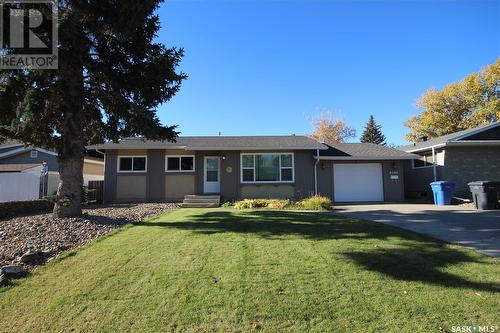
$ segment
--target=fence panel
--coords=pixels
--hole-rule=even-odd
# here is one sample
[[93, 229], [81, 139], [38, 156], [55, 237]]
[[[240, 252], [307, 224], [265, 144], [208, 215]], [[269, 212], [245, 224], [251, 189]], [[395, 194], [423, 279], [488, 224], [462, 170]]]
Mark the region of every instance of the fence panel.
[[88, 188], [90, 191], [91, 189], [94, 194], [93, 200], [98, 204], [102, 204], [103, 202], [103, 191], [104, 181], [100, 180], [96, 180], [94, 181], [89, 181], [88, 184]]
[[32, 173], [0, 173], [0, 202], [13, 201], [35, 200], [39, 199], [40, 181], [40, 175]]

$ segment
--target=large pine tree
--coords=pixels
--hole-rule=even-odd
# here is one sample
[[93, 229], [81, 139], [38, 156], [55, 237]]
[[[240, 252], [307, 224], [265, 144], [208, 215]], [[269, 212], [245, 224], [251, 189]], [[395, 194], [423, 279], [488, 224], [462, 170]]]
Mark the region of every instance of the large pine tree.
[[372, 143], [377, 144], [386, 145], [385, 141], [385, 137], [382, 132], [381, 130], [381, 126], [377, 124], [376, 123], [373, 115], [370, 115], [370, 117], [365, 127], [360, 140], [363, 143]]
[[[55, 149], [58, 153], [61, 180], [56, 198], [55, 216], [75, 216], [81, 214], [81, 191], [84, 153], [86, 144], [118, 139], [127, 136], [141, 135], [149, 139], [176, 140], [175, 126], [163, 126], [156, 115], [156, 107], [172, 98], [187, 75], [175, 71], [183, 55], [183, 49], [169, 48], [154, 41], [160, 27], [159, 18], [155, 13], [162, 0], [59, 0], [59, 68], [55, 70], [0, 70], [0, 139], [7, 138], [19, 140], [27, 144]], [[5, 6], [23, 6], [23, 2]]]

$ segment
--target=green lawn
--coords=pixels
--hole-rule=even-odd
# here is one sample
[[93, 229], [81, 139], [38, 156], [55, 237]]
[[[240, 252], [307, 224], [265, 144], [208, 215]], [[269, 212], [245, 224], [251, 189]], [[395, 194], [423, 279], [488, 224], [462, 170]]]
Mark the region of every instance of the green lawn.
[[381, 332], [439, 332], [440, 326], [450, 330], [452, 325], [500, 325], [500, 270], [499, 261], [460, 247], [446, 244], [416, 234], [374, 223], [317, 213], [277, 212], [259, 210], [237, 211], [230, 209], [186, 209], [173, 211], [144, 223], [124, 228], [77, 251], [68, 253], [42, 267], [29, 277], [0, 290], [0, 331], [65, 331], [242, 332], [258, 330], [265, 332], [291, 331], [296, 332]]

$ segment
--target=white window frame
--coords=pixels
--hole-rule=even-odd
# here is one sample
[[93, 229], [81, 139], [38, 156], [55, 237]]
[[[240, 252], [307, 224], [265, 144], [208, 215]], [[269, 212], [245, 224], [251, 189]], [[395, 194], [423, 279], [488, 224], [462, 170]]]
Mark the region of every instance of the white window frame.
[[424, 153], [423, 155], [419, 155], [423, 158], [418, 160], [425, 162], [424, 163], [424, 166], [415, 166], [415, 159], [412, 160], [412, 168], [415, 169], [419, 169], [430, 168], [434, 167], [434, 164], [427, 165], [428, 162], [425, 159], [426, 156], [431, 156], [432, 158], [432, 153]]
[[[147, 155], [118, 155], [117, 166], [117, 173], [146, 173], [148, 169], [148, 159]], [[120, 160], [123, 158], [132, 158], [132, 170], [120, 170]], [[145, 158], [145, 170], [133, 170], [134, 160], [134, 158]]]
[[[195, 172], [196, 166], [195, 159], [195, 155], [165, 155], [165, 172], [172, 173], [180, 173]], [[193, 160], [193, 166], [192, 170], [183, 170], [181, 169], [182, 165], [181, 160], [182, 157], [191, 157]], [[168, 158], [179, 158], [179, 170], [168, 170]]]
[[34, 149], [30, 151], [30, 158], [38, 158], [38, 151], [35, 149]]
[[[291, 184], [295, 182], [295, 167], [294, 152], [275, 152], [271, 153], [240, 153], [240, 182], [243, 184]], [[279, 155], [279, 180], [275, 181], [256, 181], [256, 161], [255, 155]], [[291, 155], [292, 159], [292, 167], [281, 167], [281, 155]], [[292, 180], [288, 181], [281, 181], [281, 173], [282, 169], [292, 169]], [[243, 181], [243, 169], [253, 169], [254, 181]], [[253, 168], [243, 167], [243, 156], [253, 156]]]

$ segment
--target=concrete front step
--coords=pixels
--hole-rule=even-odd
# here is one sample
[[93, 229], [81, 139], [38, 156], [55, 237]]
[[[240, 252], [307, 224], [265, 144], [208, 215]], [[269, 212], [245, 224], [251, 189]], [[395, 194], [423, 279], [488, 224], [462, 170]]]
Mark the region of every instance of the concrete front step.
[[219, 207], [220, 203], [220, 196], [218, 195], [186, 195], [184, 198], [183, 202], [180, 207], [187, 208], [214, 208]]
[[220, 199], [207, 199], [191, 198], [187, 198], [182, 201], [185, 203], [214, 203], [218, 204], [220, 203]]
[[217, 203], [182, 203], [180, 206], [183, 208], [215, 208], [219, 207], [219, 204]]
[[187, 199], [215, 199], [220, 200], [220, 195], [185, 195], [184, 198]]

